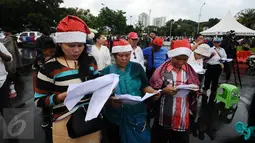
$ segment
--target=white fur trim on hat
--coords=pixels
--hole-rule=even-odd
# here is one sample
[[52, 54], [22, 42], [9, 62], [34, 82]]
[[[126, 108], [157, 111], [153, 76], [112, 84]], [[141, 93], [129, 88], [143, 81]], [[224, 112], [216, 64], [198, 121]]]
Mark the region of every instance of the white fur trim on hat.
[[112, 49], [112, 54], [122, 52], [131, 52], [132, 50], [132, 49], [131, 45], [126, 45], [124, 46], [114, 46]]
[[182, 55], [185, 55], [189, 57], [190, 56], [192, 52], [189, 48], [183, 47], [180, 47], [176, 48], [172, 50], [171, 49], [168, 53], [169, 58], [171, 58]]
[[73, 42], [82, 43], [86, 43], [86, 33], [77, 31], [75, 32], [56, 32], [55, 37], [55, 42], [58, 43], [75, 43]]
[[91, 32], [92, 33], [88, 34], [88, 38], [91, 39], [93, 39], [95, 36], [95, 34]]

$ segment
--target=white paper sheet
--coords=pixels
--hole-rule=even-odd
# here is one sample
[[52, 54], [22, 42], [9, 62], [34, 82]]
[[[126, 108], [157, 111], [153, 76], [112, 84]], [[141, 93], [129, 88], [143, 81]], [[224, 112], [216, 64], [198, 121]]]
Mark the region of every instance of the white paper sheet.
[[191, 90], [183, 89], [181, 91], [180, 89], [174, 97], [183, 97], [188, 95], [190, 91]]
[[120, 95], [116, 95], [115, 98], [119, 100], [121, 100], [122, 103], [127, 104], [136, 104], [140, 102], [142, 102], [151, 97], [159, 93], [161, 90], [159, 90], [155, 93], [147, 93], [142, 97], [144, 98], [142, 98], [138, 96], [133, 96], [128, 94]]
[[200, 74], [204, 74], [205, 73], [205, 69], [201, 68], [203, 67], [197, 64], [190, 64], [193, 69], [194, 69], [196, 73]]
[[176, 87], [177, 92], [178, 91], [176, 95], [173, 97], [183, 97], [188, 95], [190, 91], [198, 91], [199, 90], [199, 86], [194, 84], [191, 84], [187, 85], [180, 85]]
[[82, 83], [74, 84], [69, 85], [67, 93], [67, 96], [64, 102], [65, 106], [67, 107], [69, 111], [72, 110], [75, 105], [86, 95], [91, 94], [96, 91], [110, 84], [112, 84], [115, 78], [113, 78], [119, 75], [114, 74], [110, 74], [94, 79], [95, 80], [90, 80]]
[[194, 84], [189, 84], [187, 85], [180, 85], [176, 87], [176, 90], [187, 90], [198, 91], [199, 90], [199, 86]]
[[85, 121], [89, 121], [97, 117], [99, 117], [98, 116], [102, 109], [105, 104], [112, 93], [114, 89], [117, 85], [119, 81], [119, 75], [114, 75], [113, 78], [113, 82], [110, 84], [94, 92], [90, 101], [87, 112], [85, 119]]
[[159, 90], [155, 93], [147, 93], [143, 96], [142, 101], [143, 101], [157, 94], [163, 90]]
[[221, 58], [222, 61], [229, 62], [233, 61], [233, 59]]

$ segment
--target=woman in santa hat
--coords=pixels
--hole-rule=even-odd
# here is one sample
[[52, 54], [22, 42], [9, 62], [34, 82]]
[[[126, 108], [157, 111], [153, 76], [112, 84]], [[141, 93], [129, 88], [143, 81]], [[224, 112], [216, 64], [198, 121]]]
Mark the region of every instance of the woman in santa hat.
[[[151, 138], [149, 125], [147, 122], [147, 111], [145, 103], [143, 102], [136, 104], [129, 104], [123, 103], [117, 99], [113, 95], [108, 101], [105, 109], [104, 120], [105, 120], [106, 132], [110, 143], [150, 143]], [[134, 96], [138, 96], [142, 97], [146, 93], [153, 93], [158, 92], [150, 86], [147, 78], [143, 68], [140, 64], [136, 63], [130, 61], [132, 49], [131, 45], [127, 41], [123, 39], [119, 39], [118, 41], [115, 41], [112, 49], [112, 53], [115, 59], [115, 64], [109, 66], [103, 69], [100, 74], [104, 75], [114, 73], [119, 75], [119, 82], [114, 92], [116, 96], [124, 94], [128, 94]], [[159, 94], [152, 97], [155, 101], [158, 97], [159, 99]]]
[[[38, 107], [53, 107], [52, 120], [52, 127], [53, 143], [84, 143], [88, 142], [99, 143], [101, 140], [101, 131], [100, 127], [92, 129], [83, 124], [85, 124], [83, 113], [85, 114], [86, 105], [88, 105], [90, 98], [89, 96], [84, 97], [75, 107], [80, 107], [69, 111], [63, 103], [67, 95], [67, 91], [68, 85], [83, 82], [97, 77], [98, 73], [97, 70], [97, 66], [96, 62], [93, 57], [89, 56], [86, 51], [86, 47], [85, 43], [87, 34], [91, 34], [86, 23], [79, 18], [75, 16], [67, 16], [58, 23], [57, 30], [55, 37], [55, 41], [57, 45], [55, 56], [46, 62], [39, 72], [37, 76], [34, 99], [35, 97], [35, 102]], [[76, 122], [81, 126], [74, 126]], [[92, 122], [87, 122], [87, 125], [91, 123]]]
[[[191, 84], [199, 85], [199, 81], [197, 75], [191, 66], [187, 63], [188, 59], [192, 52], [190, 48], [189, 40], [180, 40], [178, 41], [173, 41], [171, 49], [167, 55], [171, 58], [160, 66], [154, 73], [150, 81], [151, 86], [156, 89], [162, 89], [160, 100], [156, 101], [155, 106], [156, 115], [154, 120], [154, 124], [152, 128], [152, 143], [188, 143], [189, 139], [188, 128], [189, 130], [190, 111], [191, 107], [197, 107], [194, 104], [196, 94], [192, 94], [192, 92], [185, 90], [177, 93], [176, 87], [180, 85]], [[197, 88], [198, 91], [198, 85]]]

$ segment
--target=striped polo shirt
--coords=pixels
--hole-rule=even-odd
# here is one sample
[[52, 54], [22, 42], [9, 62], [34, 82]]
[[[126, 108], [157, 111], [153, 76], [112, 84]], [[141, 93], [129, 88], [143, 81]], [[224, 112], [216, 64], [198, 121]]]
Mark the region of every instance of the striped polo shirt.
[[[43, 67], [42, 67], [38, 73], [36, 81], [35, 92], [34, 96], [35, 100], [35, 104], [39, 107], [44, 107], [49, 106], [53, 107], [53, 119], [56, 119], [62, 115], [68, 112], [68, 110], [64, 104], [62, 103], [64, 102], [60, 103], [56, 100], [56, 95], [67, 91], [68, 87], [68, 85], [82, 82], [81, 78], [78, 73], [78, 69], [73, 69], [65, 66], [59, 63], [56, 59], [57, 58], [53, 58], [46, 62]], [[95, 78], [98, 74], [97, 70], [97, 66], [96, 62], [93, 57], [89, 57], [90, 61], [90, 69], [91, 77], [87, 77], [85, 78], [91, 79]], [[78, 106], [87, 105], [91, 97], [91, 95], [87, 95], [75, 106], [77, 107]]]

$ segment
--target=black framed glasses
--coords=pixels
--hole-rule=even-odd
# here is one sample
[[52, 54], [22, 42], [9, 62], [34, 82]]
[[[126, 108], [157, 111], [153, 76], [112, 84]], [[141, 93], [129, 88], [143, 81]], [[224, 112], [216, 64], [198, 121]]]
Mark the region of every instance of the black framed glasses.
[[133, 52], [134, 58], [135, 60], [137, 58], [135, 52]]

